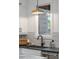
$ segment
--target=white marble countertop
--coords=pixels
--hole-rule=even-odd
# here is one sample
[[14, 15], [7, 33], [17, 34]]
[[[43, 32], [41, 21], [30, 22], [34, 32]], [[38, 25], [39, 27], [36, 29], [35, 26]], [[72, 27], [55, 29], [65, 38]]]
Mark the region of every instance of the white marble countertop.
[[35, 55], [30, 54], [29, 53], [33, 53], [31, 52], [33, 51], [29, 51], [30, 52], [28, 53], [28, 50], [23, 48], [20, 48], [19, 51], [19, 59], [48, 59], [45, 57], [43, 57]]

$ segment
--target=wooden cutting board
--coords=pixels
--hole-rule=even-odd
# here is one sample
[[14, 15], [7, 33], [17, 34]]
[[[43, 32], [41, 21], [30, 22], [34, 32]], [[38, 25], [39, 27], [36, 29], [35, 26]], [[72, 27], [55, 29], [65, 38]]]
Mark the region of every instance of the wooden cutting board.
[[19, 43], [19, 45], [29, 45], [30, 43], [28, 39], [23, 37], [24, 38], [20, 38]]

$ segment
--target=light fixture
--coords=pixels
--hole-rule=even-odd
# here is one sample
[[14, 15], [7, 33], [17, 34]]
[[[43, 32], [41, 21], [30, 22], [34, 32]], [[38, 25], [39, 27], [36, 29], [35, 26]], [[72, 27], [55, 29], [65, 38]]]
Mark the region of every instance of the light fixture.
[[38, 0], [37, 1], [36, 9], [35, 7], [32, 11], [32, 14], [43, 14], [43, 10], [39, 8], [38, 4]]

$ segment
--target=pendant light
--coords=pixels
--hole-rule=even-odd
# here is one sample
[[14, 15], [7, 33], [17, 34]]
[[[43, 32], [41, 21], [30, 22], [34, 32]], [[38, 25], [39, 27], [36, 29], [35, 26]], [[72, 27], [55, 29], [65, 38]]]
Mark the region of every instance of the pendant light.
[[32, 14], [43, 14], [43, 10], [39, 8], [38, 4], [38, 0], [37, 0], [37, 4], [35, 9], [32, 10]]

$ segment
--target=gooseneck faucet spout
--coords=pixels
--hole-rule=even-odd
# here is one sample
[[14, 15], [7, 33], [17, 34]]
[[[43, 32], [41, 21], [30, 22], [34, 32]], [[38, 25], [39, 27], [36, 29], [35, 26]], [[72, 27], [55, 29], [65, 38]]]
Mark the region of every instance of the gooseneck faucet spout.
[[41, 41], [41, 47], [43, 47], [44, 46], [43, 37], [44, 36], [40, 35], [37, 37], [37, 41], [40, 37]]

